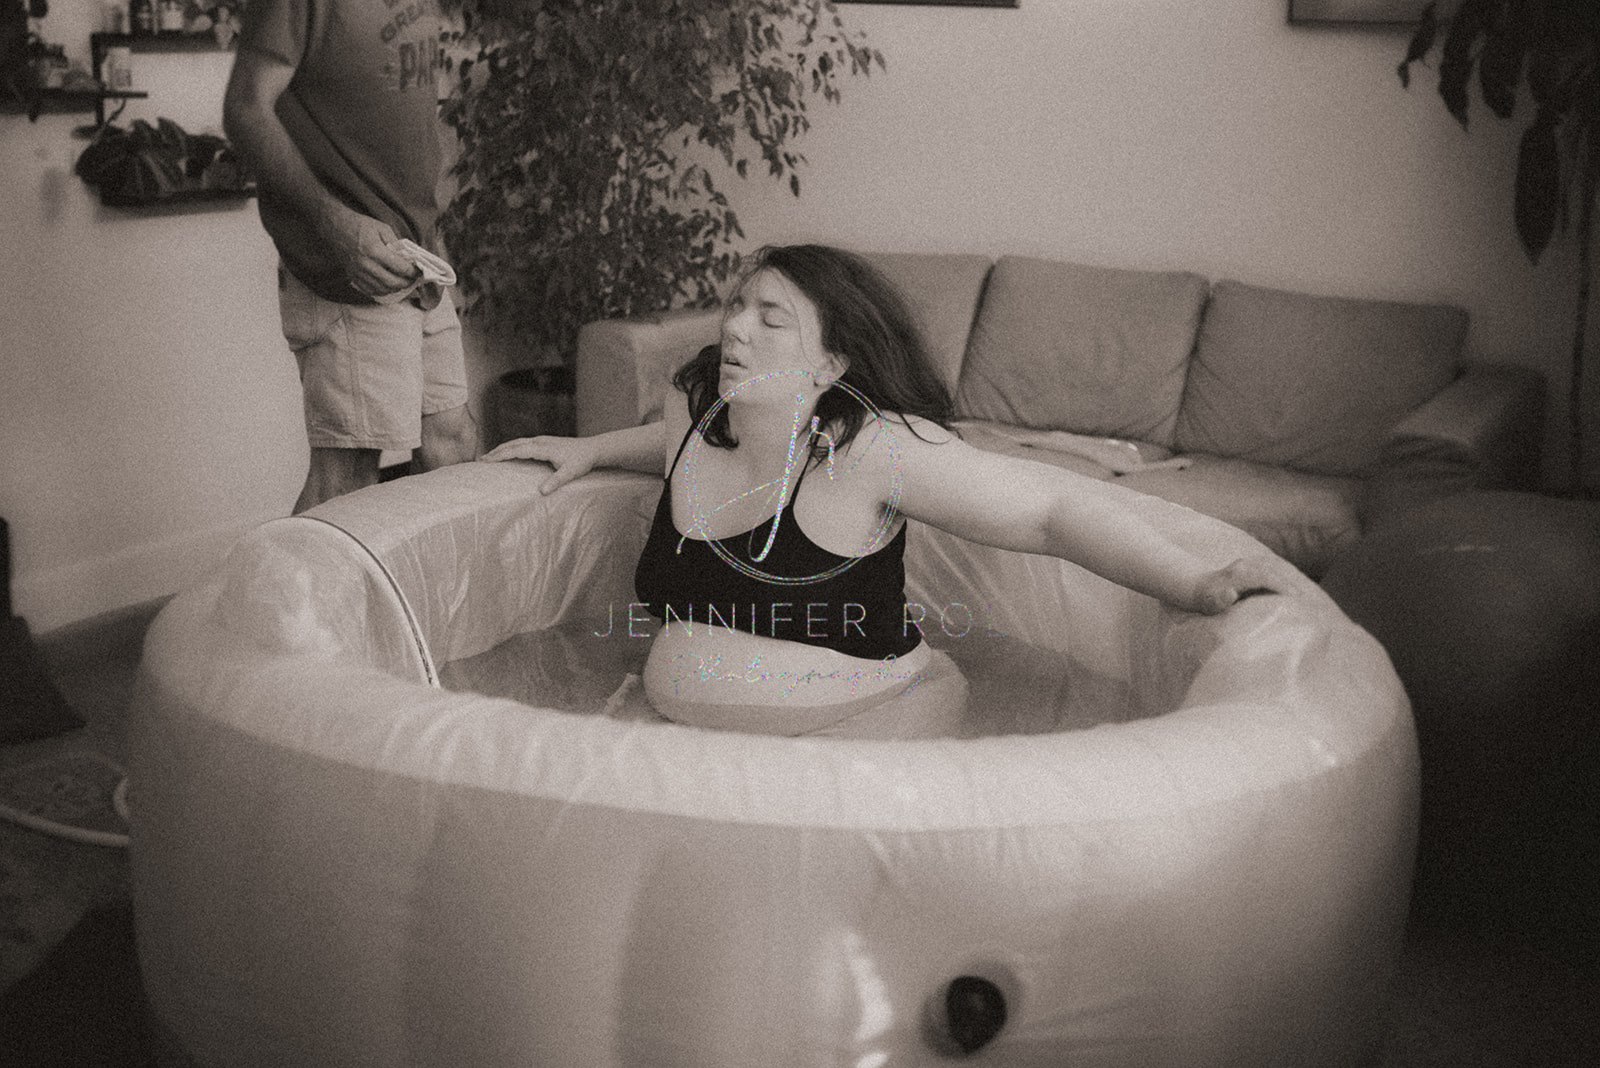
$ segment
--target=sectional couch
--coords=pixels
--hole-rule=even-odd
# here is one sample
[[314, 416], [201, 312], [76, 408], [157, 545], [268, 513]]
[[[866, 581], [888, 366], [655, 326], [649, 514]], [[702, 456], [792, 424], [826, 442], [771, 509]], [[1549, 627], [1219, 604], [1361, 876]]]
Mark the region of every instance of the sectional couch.
[[[866, 254], [907, 297], [939, 373], [953, 394], [964, 438], [980, 447], [1015, 453], [1148, 492], [1239, 526], [1314, 577], [1365, 531], [1412, 504], [1468, 489], [1531, 487], [1537, 476], [1545, 389], [1538, 373], [1509, 365], [1466, 362], [1467, 312], [1455, 306], [1313, 296], [1177, 271], [1126, 270], [1016, 256]], [[669, 373], [718, 335], [717, 310], [692, 310], [589, 324], [580, 334], [576, 366], [577, 427], [584, 436], [658, 418]]]

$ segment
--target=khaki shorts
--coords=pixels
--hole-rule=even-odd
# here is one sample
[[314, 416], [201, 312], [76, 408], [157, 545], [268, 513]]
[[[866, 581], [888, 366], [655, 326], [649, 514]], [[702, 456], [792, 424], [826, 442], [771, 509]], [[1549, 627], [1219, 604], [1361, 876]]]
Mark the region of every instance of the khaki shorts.
[[426, 312], [409, 301], [388, 305], [351, 305], [329, 301], [312, 292], [286, 270], [280, 270], [280, 304], [283, 332], [299, 364], [308, 441], [314, 447], [412, 451], [421, 445], [421, 417], [461, 406], [468, 398], [460, 324], [447, 289], [436, 307]]

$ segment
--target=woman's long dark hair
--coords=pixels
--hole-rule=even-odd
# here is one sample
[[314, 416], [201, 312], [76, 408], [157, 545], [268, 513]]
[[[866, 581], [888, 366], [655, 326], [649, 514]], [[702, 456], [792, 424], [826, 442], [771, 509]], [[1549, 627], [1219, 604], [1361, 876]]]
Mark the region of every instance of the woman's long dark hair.
[[[950, 394], [937, 375], [903, 297], [879, 272], [858, 255], [823, 245], [763, 246], [741, 284], [763, 269], [775, 269], [789, 280], [817, 307], [823, 349], [842, 356], [849, 365], [839, 380], [858, 391], [886, 415], [918, 415], [948, 429], [954, 406]], [[719, 398], [720, 344], [707, 346], [673, 375], [672, 383], [687, 395], [692, 422], [697, 425]], [[868, 414], [859, 401], [844, 389], [831, 388], [820, 397], [814, 411], [840, 451], [846, 448], [859, 432]], [[714, 416], [703, 435], [708, 444], [729, 449], [739, 444], [730, 431], [728, 407], [724, 406]], [[812, 450], [820, 457], [826, 449], [814, 441]]]

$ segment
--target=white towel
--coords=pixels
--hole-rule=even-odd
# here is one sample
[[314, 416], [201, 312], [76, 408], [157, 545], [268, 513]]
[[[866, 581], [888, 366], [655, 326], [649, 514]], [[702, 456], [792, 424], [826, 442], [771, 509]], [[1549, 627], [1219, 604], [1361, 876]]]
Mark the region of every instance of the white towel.
[[411, 260], [419, 269], [419, 275], [407, 287], [374, 298], [379, 304], [390, 304], [399, 302], [409, 297], [421, 285], [432, 282], [445, 286], [454, 286], [457, 280], [456, 274], [448, 262], [409, 239], [403, 239], [394, 246]]
[[1025, 447], [1074, 455], [1099, 463], [1117, 475], [1135, 472], [1168, 469], [1185, 469], [1192, 465], [1192, 459], [1163, 449], [1157, 450], [1157, 459], [1148, 459], [1137, 443], [1122, 439], [1084, 435], [1058, 430], [1040, 430], [985, 421], [977, 423], [959, 421], [956, 426], [970, 425]]

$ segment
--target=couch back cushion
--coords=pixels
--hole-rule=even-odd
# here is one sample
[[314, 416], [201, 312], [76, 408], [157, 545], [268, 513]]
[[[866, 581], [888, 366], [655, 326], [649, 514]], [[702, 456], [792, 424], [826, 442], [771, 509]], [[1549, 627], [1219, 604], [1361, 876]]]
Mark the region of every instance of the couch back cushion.
[[976, 255], [867, 252], [860, 254], [901, 292], [941, 381], [954, 394], [986, 278], [992, 265], [986, 256]]
[[957, 395], [958, 415], [1031, 427], [1128, 438], [1168, 446], [1173, 442], [1185, 376], [1207, 292], [1207, 280], [1189, 272], [1150, 272], [1087, 266], [1023, 257], [1003, 257], [994, 267], [971, 337]]
[[1468, 314], [1458, 307], [1312, 296], [1224, 280], [1214, 287], [1184, 391], [1175, 444], [1180, 450], [1212, 453], [1331, 475], [1359, 475], [1378, 458], [1389, 426], [1451, 382], [1456, 373], [1468, 324]]
[[671, 375], [707, 345], [718, 341], [722, 316], [720, 308], [675, 310], [625, 319], [606, 319], [586, 324], [579, 333], [575, 396], [578, 435], [585, 436], [643, 424], [660, 418]]

